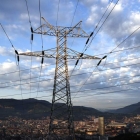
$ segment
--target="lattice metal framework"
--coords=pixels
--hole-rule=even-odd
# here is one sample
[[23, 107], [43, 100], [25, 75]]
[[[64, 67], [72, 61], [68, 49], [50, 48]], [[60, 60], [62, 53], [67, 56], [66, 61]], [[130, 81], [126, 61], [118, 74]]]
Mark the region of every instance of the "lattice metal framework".
[[[71, 49], [67, 48], [67, 37], [89, 37], [89, 35], [81, 29], [81, 21], [73, 27], [69, 27], [53, 26], [48, 23], [44, 18], [42, 18], [45, 23], [34, 31], [34, 33], [40, 34], [53, 36], [57, 36], [57, 48], [47, 49], [49, 50], [44, 50], [44, 54], [43, 56], [41, 51], [37, 52], [34, 52], [20, 53], [20, 55], [32, 56], [39, 57], [55, 58], [56, 60], [56, 65], [54, 81], [53, 94], [51, 112], [49, 130], [49, 135], [55, 139], [59, 139], [59, 138], [58, 134], [62, 132], [63, 130], [63, 136], [60, 137], [70, 136], [72, 140], [74, 137], [74, 128], [73, 119], [72, 106], [70, 90], [68, 67], [67, 59], [79, 59], [77, 58], [84, 59], [100, 59], [100, 58], [84, 54], [81, 58], [80, 55], [82, 54], [78, 52]], [[58, 121], [59, 119], [59, 126], [55, 124], [56, 119]], [[40, 29], [42, 28], [43, 30]]]
[[[52, 48], [47, 50], [44, 50], [44, 55], [41, 54], [43, 53], [39, 51], [33, 52], [20, 53], [20, 55], [32, 56], [39, 57], [54, 58], [56, 59], [57, 57], [57, 46], [56, 48]], [[81, 58], [80, 55], [82, 54], [72, 49], [68, 48], [67, 49], [67, 55], [66, 53], [67, 59], [77, 59], [75, 60], [80, 59], [99, 59], [99, 57], [91, 56], [92, 55], [83, 54], [83, 55]]]

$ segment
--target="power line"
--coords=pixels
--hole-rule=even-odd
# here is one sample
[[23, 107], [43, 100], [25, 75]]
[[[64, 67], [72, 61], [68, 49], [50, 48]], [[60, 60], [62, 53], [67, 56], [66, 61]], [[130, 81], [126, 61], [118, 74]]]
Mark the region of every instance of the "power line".
[[128, 36], [118, 45], [109, 53], [111, 53], [122, 44], [135, 33], [140, 29], [140, 26], [135, 30]]
[[116, 91], [104, 93], [100, 93], [96, 94], [83, 96], [75, 97], [74, 98], [89, 97], [89, 96], [102, 95], [109, 94], [119, 92], [127, 91], [132, 90], [136, 90], [140, 89], [139, 87], [134, 89], [129, 89]]
[[[103, 70], [101, 71], [113, 70], [111, 69], [116, 69], [124, 67], [126, 67], [134, 65], [139, 65], [140, 63], [135, 63], [137, 64], [126, 65], [124, 66], [111, 68]], [[81, 73], [73, 75], [70, 76], [84, 75], [83, 74], [93, 73], [91, 72], [87, 72], [85, 73]], [[14, 80], [16, 81], [13, 81], [1, 83], [0, 84], [5, 84], [13, 82], [18, 82], [18, 80]], [[92, 68], [94, 67], [85, 67], [87, 68], [83, 68], [83, 69]], [[55, 74], [51, 74], [47, 75], [43, 75], [46, 76], [48, 76], [53, 75]], [[25, 78], [27, 79], [21, 79], [23, 80], [27, 80], [31, 78]], [[127, 61], [134, 60], [136, 59], [129, 59], [131, 60], [125, 60]], [[113, 62], [115, 63], [107, 63], [109, 64], [113, 64], [118, 62]], [[37, 77], [33, 77], [32, 79], [39, 78]], [[125, 61], [120, 61], [120, 62], [124, 62]], [[7, 75], [7, 73], [4, 74]], [[102, 71], [98, 72], [99, 73]], [[18, 70], [17, 72], [19, 72]], [[97, 75], [97, 72], [96, 73]]]
[[41, 13], [41, 7], [40, 0], [39, 1], [39, 8], [40, 20], [41, 33], [41, 35], [42, 47], [42, 52], [43, 50], [43, 39], [42, 32], [42, 28], [41, 23], [42, 25], [41, 20], [41, 16], [42, 18]]
[[[26, 69], [19, 70], [22, 71], [27, 71], [27, 70], [40, 68], [40, 66], [37, 67]], [[10, 74], [18, 72], [20, 71], [13, 71], [12, 72], [0, 74], [1, 75]], [[52, 66], [56, 64], [48, 64], [50, 65], [45, 65], [41, 67]], [[70, 62], [75, 61], [73, 60], [69, 61], [67, 62]]]
[[[85, 85], [88, 80], [94, 72], [97, 67], [95, 67], [95, 68], [91, 73], [84, 83], [82, 84]], [[104, 70], [100, 70], [100, 72], [99, 73], [103, 71], [106, 71]], [[83, 86], [82, 85], [79, 91], [81, 90]], [[116, 69], [118, 67], [114, 68], [110, 68], [112, 69]], [[123, 67], [127, 67], [128, 65], [127, 66], [121, 66]], [[76, 97], [78, 93], [74, 96]], [[131, 65], [129, 65], [129, 66], [133, 66]], [[134, 65], [136, 64], [132, 64]], [[108, 70], [110, 70], [109, 68]], [[121, 67], [120, 66], [120, 68], [121, 68]], [[106, 68], [106, 70], [107, 70], [107, 69]]]
[[[140, 48], [140, 46], [136, 47], [134, 47], [121, 50], [118, 50], [111, 53], [114, 53], [127, 50], [132, 49]], [[5, 75], [15, 73], [20, 71], [14, 71], [12, 72], [0, 74], [1, 75]], [[124, 61], [118, 61], [120, 62], [107, 63], [106, 66], [108, 64], [112, 64], [122, 62]], [[49, 65], [51, 64], [42, 66], [43, 67], [55, 65], [56, 64], [53, 64]], [[140, 57], [132, 59], [124, 60], [127, 61], [137, 59]], [[103, 53], [105, 54], [100, 54], [96, 55], [96, 56], [108, 54], [109, 53]], [[40, 66], [38, 67], [31, 68], [31, 69], [35, 69], [40, 68]], [[24, 70], [19, 70], [22, 71], [31, 70], [29, 69], [22, 69]], [[69, 61], [67, 62], [70, 62], [75, 61], [73, 60]], [[96, 65], [93, 66], [96, 67]], [[99, 65], [102, 66], [104, 65]], [[89, 67], [88, 66], [88, 68], [89, 68]]]
[[[104, 58], [108, 58], [106, 57], [113, 52], [113, 50], [114, 50], [122, 44], [129, 38], [137, 31], [140, 29], [140, 27], [139, 27], [135, 30], [127, 37], [119, 44], [115, 47], [112, 51], [105, 56], [104, 57]], [[87, 79], [85, 82], [85, 84], [94, 72], [94, 69], [92, 74], [91, 72], [91, 74]], [[100, 63], [101, 63], [102, 59], [101, 59], [97, 65], [95, 69], [97, 68]], [[76, 67], [76, 66], [75, 65], [75, 67]]]
[[[121, 42], [113, 49], [112, 48], [112, 52], [111, 50], [106, 57], [110, 54], [114, 52], [113, 51], [121, 45], [128, 39], [135, 33], [140, 29], [140, 26], [136, 29], [128, 36]], [[92, 41], [96, 35], [95, 35], [88, 46], [87, 45], [87, 49], [90, 45]], [[119, 0], [116, 2], [118, 3]], [[86, 50], [85, 48], [85, 50], [84, 53]], [[96, 54], [96, 56], [97, 56], [97, 55]]]
[[58, 4], [57, 13], [56, 25], [57, 27], [58, 18], [59, 8], [60, 0], [58, 0]]
[[[119, 0], [115, 3], [115, 5], [114, 6], [109, 13], [106, 18], [103, 22], [102, 24], [99, 28], [94, 36], [91, 40], [90, 45], [91, 43], [95, 37], [102, 27], [112, 12], [116, 6], [119, 1]], [[86, 45], [87, 45], [90, 38], [93, 34], [93, 31], [90, 36], [87, 41], [86, 40], [85, 47], [84, 46], [85, 50], [83, 48], [83, 50], [81, 54], [84, 54], [87, 49], [89, 45], [86, 47]], [[76, 63], [74, 69], [75, 69], [77, 65], [80, 58], [80, 56]], [[106, 11], [104, 12], [106, 13], [109, 7], [108, 7]], [[72, 72], [70, 75], [72, 75], [73, 71]]]
[[83, 53], [87, 50], [87, 47], [88, 49], [91, 44], [93, 40], [96, 36], [102, 27], [105, 23], [108, 18], [118, 3], [120, 1], [118, 0], [117, 1], [107, 16], [99, 28], [95, 34], [92, 38], [89, 44], [85, 49]]
[[[136, 82], [123, 84], [113, 86], [109, 86], [100, 88], [88, 89], [81, 91], [72, 92], [72, 93], [85, 92], [96, 90], [105, 89], [109, 89], [107, 88], [111, 89], [109, 88], [119, 87], [127, 85], [135, 84], [140, 83], [140, 81], [138, 82]], [[98, 94], [98, 93], [97, 92], [97, 94]], [[75, 98], [75, 97], [74, 96], [74, 98]]]
[[42, 59], [41, 63], [40, 72], [38, 80], [38, 83], [37, 92], [36, 99], [38, 95], [38, 91], [40, 87], [40, 80], [42, 69], [43, 62], [44, 60], [44, 56], [43, 45], [43, 41], [42, 32], [41, 19], [42, 16], [41, 15], [40, 2], [40, 0], [39, 1], [39, 9], [40, 17], [40, 21], [41, 33], [42, 47]]
[[[108, 92], [104, 93], [99, 93], [91, 95], [87, 95], [83, 96], [80, 95], [79, 97], [73, 97], [75, 98], [79, 98], [91, 96], [102, 95], [104, 95], [118, 92], [126, 91], [133, 90], [131, 91], [140, 89], [140, 87], [137, 88], [133, 89], [131, 89], [121, 90]], [[46, 96], [39, 96], [41, 97], [37, 97], [40, 98], [44, 98]], [[71, 93], [75, 93], [77, 92], [73, 92]], [[121, 85], [120, 84], [120, 86], [121, 86]], [[92, 91], [92, 90], [91, 89], [91, 91]], [[82, 94], [82, 91], [81, 92]], [[84, 92], [85, 92], [85, 91], [84, 90]], [[50, 94], [50, 96], [51, 96], [51, 95]], [[47, 97], [48, 97], [48, 96], [47, 95]]]
[[[24, 71], [32, 69], [40, 68], [40, 66], [36, 67], [27, 69], [25, 69], [19, 71]], [[1, 74], [0, 75], [11, 74], [11, 73], [20, 72], [18, 71], [14, 71], [12, 72]], [[56, 64], [50, 64], [48, 65], [41, 66], [43, 67], [55, 65]], [[69, 61], [67, 62], [70, 62], [75, 61], [73, 60]]]
[[3, 30], [9, 41], [13, 49], [16, 50], [9, 37], [1, 23], [0, 24]]
[[38, 81], [37, 93], [36, 97], [37, 99], [39, 89], [40, 87], [40, 80], [42, 68], [42, 64], [41, 63], [40, 74], [38, 80]]
[[[79, 93], [80, 92], [81, 93], [89, 91], [93, 91], [96, 90], [109, 88], [114, 87], [122, 86], [129, 85], [133, 84], [140, 83], [140, 81], [138, 82], [136, 82], [123, 84], [112, 86], [105, 87], [99, 88], [90, 89], [81, 91], [71, 92], [72, 93]], [[52, 90], [54, 89], [49, 89], [45, 90], [40, 90], [39, 92], [53, 91]], [[14, 94], [12, 95], [0, 96], [1, 97], [6, 97], [19, 95], [21, 94]], [[27, 93], [21, 93], [25, 95], [29, 93], [30, 92], [25, 92]], [[35, 91], [31, 93], [36, 93], [36, 91]], [[75, 99], [77, 97], [73, 95]], [[118, 91], [112, 91], [115, 92], [120, 92]], [[87, 95], [83, 97], [89, 96]], [[46, 96], [42, 96], [40, 97], [44, 97]], [[107, 91], [106, 95], [108, 93]], [[96, 94], [99, 95], [99, 93]], [[111, 93], [113, 92], [108, 92]], [[100, 93], [103, 94], [105, 93]], [[39, 98], [38, 96], [37, 98]], [[125, 91], [125, 90], [124, 89], [124, 91]], [[95, 95], [95, 94], [94, 93], [94, 95]], [[51, 96], [52, 96], [52, 95], [51, 94]], [[80, 96], [81, 98], [81, 95]]]
[[[22, 94], [14, 94], [13, 95], [9, 95], [1, 96], [0, 97], [4, 98], [3, 97], [16, 96], [17, 96]], [[38, 92], [41, 92], [52, 91], [50, 89], [48, 90], [43, 90]], [[23, 96], [24, 95], [26, 95], [30, 93], [30, 92], [24, 92], [26, 93], [22, 93]], [[32, 93], [36, 93], [36, 91], [31, 91], [31, 94]], [[38, 96], [37, 98], [39, 98]], [[51, 96], [52, 96], [52, 95], [51, 94]]]
[[[96, 26], [93, 31], [93, 35], [95, 31], [98, 27], [103, 18], [107, 12], [113, 1], [114, 0], [111, 0], [110, 4], [108, 5], [102, 16]], [[100, 28], [101, 28], [106, 21], [110, 14], [112, 13], [110, 13], [107, 18], [106, 18], [104, 22]], [[96, 34], [99, 32], [98, 30]], [[114, 10], [112, 8], [112, 11], [111, 12]], [[115, 7], [114, 6], [114, 8], [115, 8]], [[100, 29], [99, 28], [99, 30], [100, 30]], [[84, 52], [84, 49], [83, 50]]]
[[76, 12], [79, 2], [79, 0], [77, 0], [77, 2], [76, 6], [72, 20], [71, 25], [69, 26], [73, 26], [72, 25]]
[[[129, 76], [125, 77], [113, 78], [107, 81], [107, 80], [97, 82], [85, 83], [84, 85], [90, 85], [93, 84], [91, 85], [95, 84], [102, 83], [107, 83], [111, 81], [115, 81], [113, 80], [117, 81], [116, 80], [133, 78], [139, 77], [140, 75], [138, 74], [139, 75]], [[5, 88], [17, 86], [21, 84], [15, 84], [17, 85], [12, 85], [0, 87], [1, 88]], [[44, 80], [39, 81], [41, 82], [46, 82], [51, 80], [55, 80], [53, 79], [46, 79]], [[71, 85], [71, 87], [84, 86], [82, 85], [84, 84], [79, 84], [75, 85]], [[22, 83], [21, 85], [23, 85], [30, 84], [28, 82], [26, 83]], [[38, 81], [34, 81], [36, 82], [30, 82], [33, 83], [37, 83]], [[72, 76], [76, 76], [78, 75], [74, 75]], [[52, 86], [51, 85], [51, 87], [52, 87]], [[37, 98], [37, 97], [36, 96], [36, 98]]]
[[[83, 52], [84, 54], [85, 52], [87, 49], [88, 47], [89, 49], [89, 47], [91, 44], [93, 40], [96, 36], [105, 23], [108, 18], [116, 6], [119, 1], [120, 0], [117, 0], [117, 1], [107, 16], [99, 28], [95, 34], [92, 38], [88, 46], [86, 47], [86, 46], [88, 43], [87, 41], [85, 45], [85, 51], [84, 49]], [[112, 2], [112, 0], [109, 6], [108, 6], [103, 16], [102, 18], [101, 16], [101, 19], [98, 24], [99, 26], [100, 22], [106, 13], [110, 6]], [[96, 28], [95, 27], [95, 29], [96, 29]], [[93, 33], [94, 33], [94, 32], [93, 31]]]
[[105, 15], [111, 5], [111, 3], [114, 1], [112, 0], [111, 1], [109, 5], [108, 5], [105, 11], [99, 21], [95, 28], [94, 27], [93, 34], [95, 31], [98, 27], [101, 21]]
[[29, 20], [30, 26], [31, 28], [32, 26], [31, 25], [31, 21], [29, 11], [27, 0], [25, 0], [27, 11]]
[[[120, 92], [128, 91], [131, 90], [129, 91], [133, 90], [131, 91], [140, 89], [140, 87], [137, 88], [133, 89], [131, 89], [121, 90], [108, 92], [104, 93], [100, 93], [89, 95], [81, 96], [81, 95], [78, 97], [73, 97], [76, 98], [89, 97], [99, 95], [104, 95], [113, 93]], [[47, 96], [41, 96], [36, 99], [47, 97], [51, 97], [53, 95], [49, 95]], [[7, 96], [0, 96], [1, 97], [9, 97]], [[94, 90], [96, 89], [92, 89], [90, 91]], [[87, 91], [86, 89], [85, 91], [81, 91], [83, 92]], [[136, 82], [136, 83], [140, 83], [140, 82]], [[77, 92], [73, 92], [71, 93], [75, 93]], [[130, 83], [133, 84], [135, 83]], [[130, 84], [125, 84], [128, 85]], [[120, 84], [119, 86], [121, 86]], [[24, 94], [26, 94], [25, 92]], [[44, 91], [45, 91], [45, 90], [44, 89]], [[18, 93], [18, 95], [19, 95], [19, 94]]]
[[[20, 74], [20, 70], [19, 68], [19, 72]], [[40, 75], [41, 77], [41, 73], [40, 71]], [[42, 48], [42, 50], [43, 50], [43, 49]], [[42, 68], [42, 67], [41, 66], [41, 68]], [[39, 76], [39, 78], [40, 78], [40, 77]], [[20, 79], [20, 81], [21, 81], [21, 80]], [[39, 79], [39, 81], [40, 81], [40, 80]], [[21, 84], [20, 83], [20, 85], [21, 85]]]
[[[96, 36], [102, 27], [105, 23], [108, 18], [116, 6], [119, 1], [119, 0], [115, 3], [115, 5], [114, 6], [109, 13], [99, 28], [95, 34], [92, 38], [88, 46], [86, 47], [87, 43], [88, 45], [88, 39], [85, 45], [85, 50], [83, 51], [83, 55], [87, 49], [88, 47], [89, 49], [89, 47], [91, 44], [93, 40]], [[108, 6], [103, 16], [104, 16], [110, 6], [112, 2], [112, 0], [109, 6]], [[101, 19], [99, 22], [100, 25], [100, 22], [101, 21], [103, 17]], [[97, 26], [98, 26], [98, 25], [97, 24]], [[94, 33], [94, 32], [93, 31], [93, 33]]]
[[[125, 91], [134, 90], [140, 89], [140, 88], [135, 89], [137, 88], [133, 89], [120, 90], [111, 92], [103, 93], [98, 93], [96, 94], [83, 96], [75, 97], [73, 98], [77, 98], [88, 97], [98, 95], [103, 95], [113, 93]], [[41, 98], [44, 97], [42, 98], [47, 97], [51, 97], [53, 95], [50, 95], [46, 96], [41, 96], [37, 98]], [[7, 97], [12, 95], [7, 95], [9, 96], [0, 96], [1, 97]], [[15, 94], [11, 96], [17, 95], [21, 95], [19, 94]], [[45, 90], [43, 91], [39, 91], [42, 92], [47, 91]], [[29, 93], [25, 93], [23, 94], [27, 94]], [[77, 92], [72, 92], [75, 93]], [[91, 89], [90, 91], [92, 91]], [[121, 86], [121, 85], [120, 84], [120, 86]], [[95, 90], [95, 89], [94, 88], [94, 90]], [[84, 90], [84, 92], [85, 92], [85, 91]]]
[[[100, 70], [100, 72], [98, 72], [99, 73], [103, 71], [105, 71], [115, 69], [125, 67], [135, 65], [140, 64], [138, 63], [135, 64], [127, 65], [119, 67], [110, 68], [108, 69]], [[94, 71], [94, 70], [91, 72], [86, 72], [89, 73], [94, 73], [95, 72], [96, 74], [97, 72]], [[86, 74], [87, 73], [83, 73], [81, 74]], [[76, 74], [79, 75], [80, 75], [80, 74]], [[96, 67], [95, 66], [95, 68], [96, 68]], [[72, 75], [71, 74], [71, 76], [72, 76]]]
[[[138, 82], [129, 83], [125, 84], [122, 84], [114, 86], [102, 87], [104, 88], [98, 88], [86, 90], [80, 91], [81, 93], [84, 92], [91, 91], [99, 89], [103, 89], [108, 88], [121, 86], [124, 85], [122, 86], [127, 85], [133, 84], [140, 83], [140, 81]], [[91, 95], [82, 96], [80, 95], [79, 97], [75, 97], [73, 98], [78, 98], [92, 96], [104, 94], [108, 94], [118, 92], [132, 90], [137, 90], [135, 89], [125, 89], [127, 90], [122, 90], [114, 91], [103, 93], [99, 93]], [[53, 95], [50, 95], [46, 96], [41, 96], [36, 99], [40, 98], [45, 97], [50, 97]], [[39, 92], [50, 91], [48, 90], [41, 90], [43, 91], [39, 91]], [[10, 95], [6, 96], [0, 96], [1, 97], [7, 97]], [[78, 93], [76, 92], [71, 92], [74, 93]], [[27, 94], [29, 93], [25, 93], [23, 94]], [[14, 95], [18, 95], [20, 94], [16, 94]], [[139, 89], [140, 87], [138, 88], [136, 89]], [[35, 93], [34, 91], [33, 93]], [[12, 94], [12, 96], [13, 96], [13, 95]]]
[[[108, 65], [121, 62], [126, 62], [124, 61], [118, 61], [120, 62], [108, 63]], [[13, 82], [17, 82], [17, 80], [16, 81], [12, 81], [3, 83], [0, 84], [10, 83]], [[88, 67], [80, 69], [80, 70], [90, 68], [96, 67], [94, 66], [92, 67]], [[49, 74], [47, 75], [43, 75], [46, 76], [55, 75], [53, 74]], [[6, 74], [1, 74], [3, 75], [12, 74], [10, 73], [4, 73]], [[130, 60], [125, 60], [127, 61], [134, 60], [136, 59], [128, 59]], [[24, 80], [28, 80], [30, 78], [25, 78], [27, 79], [21, 79]], [[39, 77], [34, 77], [31, 79], [37, 78]], [[19, 71], [15, 71], [18, 72], [19, 72]], [[137, 59], [139, 59], [138, 57]], [[123, 67], [122, 65], [121, 67]], [[19, 70], [21, 71], [23, 70]], [[126, 66], [127, 66], [127, 65], [126, 64]], [[118, 67], [117, 66], [117, 68], [118, 68]], [[114, 69], [114, 68], [113, 67], [113, 69]], [[87, 73], [88, 73], [88, 72], [87, 71]]]
[[[31, 78], [32, 70], [31, 72], [32, 68], [32, 57], [31, 55], [31, 60], [30, 73], [30, 92], [31, 90]], [[32, 51], [32, 43], [31, 45], [31, 53]], [[31, 98], [31, 93], [30, 96]]]
[[[31, 51], [32, 53], [32, 49], [33, 37], [33, 29], [31, 23], [30, 15], [28, 5], [27, 0], [25, 0], [27, 10], [29, 21], [31, 32], [31, 38], [30, 42], [31, 46]], [[30, 68], [30, 92], [31, 92], [31, 76], [32, 72]], [[31, 69], [32, 67], [32, 55], [31, 57], [31, 63], [30, 67]], [[31, 98], [31, 93], [30, 95]]]
[[[70, 27], [71, 27], [76, 13], [79, 2], [79, 0], [77, 0], [77, 2], [76, 6], [72, 20]], [[71, 48], [74, 42], [75, 37], [74, 37], [70, 48]]]
[[[134, 47], [121, 50], [114, 51], [111, 53], [114, 53], [127, 50], [133, 49], [140, 48], [140, 46], [136, 46], [138, 47]], [[14, 71], [12, 72], [0, 74], [1, 75], [5, 75], [15, 73], [20, 71]], [[43, 67], [55, 65], [56, 64], [50, 64], [48, 65], [41, 66]], [[98, 56], [107, 54], [109, 53], [104, 53], [102, 54], [95, 55]], [[24, 70], [19, 70], [22, 71], [31, 70], [29, 69], [22, 69]], [[33, 69], [40, 68], [40, 66], [38, 67], [30, 68]], [[129, 59], [125, 61], [133, 60], [134, 59]], [[70, 62], [75, 61], [73, 60], [69, 60], [71, 61], [67, 61]], [[107, 63], [106, 65], [109, 64], [113, 64], [111, 63]], [[119, 63], [117, 62], [112, 62], [115, 63]], [[121, 62], [123, 61], [118, 61]], [[104, 65], [99, 65], [102, 66]], [[137, 58], [136, 57], [136, 59], [137, 59]], [[95, 65], [94, 64], [94, 66], [95, 66]]]
[[21, 85], [22, 85], [21, 80], [20, 68], [20, 64], [18, 67], [19, 67], [19, 74], [20, 82], [20, 87], [22, 100], [23, 100], [22, 90], [22, 86]]
[[20, 68], [19, 61], [19, 56], [17, 51], [13, 45], [13, 44], [10, 39], [8, 35], [2, 25], [1, 23], [1, 26], [4, 32], [12, 46], [13, 49], [14, 47], [15, 53], [15, 57], [16, 59], [16, 55], [17, 53], [17, 58], [19, 71], [20, 84], [21, 98], [23, 99], [22, 91], [21, 82]]
[[[129, 36], [126, 37], [126, 38], [121, 42], [114, 49], [112, 49], [112, 51], [109, 52], [109, 53], [105, 56], [108, 57], [108, 55], [109, 55], [115, 52], [114, 50], [120, 46], [121, 45], [135, 33], [140, 29], [140, 27], [139, 27], [130, 34]], [[124, 50], [132, 49], [132, 48], [124, 49], [124, 50], [122, 50], [123, 52]], [[117, 52], [121, 51], [121, 50], [116, 51]], [[138, 47], [134, 47], [134, 48], [138, 48]], [[140, 46], [139, 47], [140, 47]], [[113, 51], [114, 51], [114, 52]], [[97, 55], [96, 55], [97, 56]]]
[[[83, 55], [87, 49], [88, 47], [89, 49], [89, 47], [91, 44], [93, 40], [96, 36], [97, 34], [105, 23], [108, 18], [116, 6], [119, 1], [119, 0], [115, 3], [115, 4], [113, 8], [111, 10], [102, 24], [99, 28], [96, 33], [91, 40], [88, 46], [86, 47], [87, 43], [88, 45], [89, 38], [87, 41], [85, 45], [85, 51], [83, 48]], [[109, 5], [105, 11], [103, 15], [99, 21], [96, 27], [95, 28], [92, 33], [94, 34], [94, 33], [101, 21], [108, 10], [110, 6], [113, 1], [114, 0], [112, 0]], [[82, 63], [82, 61], [80, 66], [81, 68]], [[105, 62], [104, 67], [106, 63], [107, 62]], [[90, 34], [90, 36], [91, 36], [91, 35]]]
[[[125, 48], [127, 49], [119, 50], [111, 52], [112, 53], [110, 54], [115, 53], [123, 51], [128, 50], [139, 48], [140, 48], [140, 46], [136, 46], [138, 47]], [[98, 54], [94, 56], [96, 56], [105, 55], [110, 53], [104, 53], [102, 54]]]
[[[114, 50], [122, 44], [129, 38], [137, 31], [140, 29], [140, 27], [139, 27], [135, 30], [127, 37], [119, 44], [111, 51], [107, 56], [106, 54], [106, 59], [108, 55], [113, 52], [113, 50]], [[90, 77], [92, 74], [91, 74], [85, 82], [87, 82], [87, 81]], [[100, 65], [101, 59], [100, 61], [97, 65], [97, 67], [99, 63]]]

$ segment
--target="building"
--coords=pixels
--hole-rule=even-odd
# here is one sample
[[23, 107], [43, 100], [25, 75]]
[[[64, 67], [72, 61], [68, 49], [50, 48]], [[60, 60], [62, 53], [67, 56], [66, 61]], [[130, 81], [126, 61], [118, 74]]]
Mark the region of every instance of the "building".
[[94, 123], [98, 123], [99, 121], [98, 117], [97, 119], [96, 117], [94, 120]]
[[117, 128], [126, 127], [126, 124], [122, 123], [119, 123], [116, 122], [108, 124], [109, 127], [116, 127]]
[[104, 117], [99, 117], [98, 121], [99, 119], [99, 135], [104, 136], [105, 132], [104, 119]]

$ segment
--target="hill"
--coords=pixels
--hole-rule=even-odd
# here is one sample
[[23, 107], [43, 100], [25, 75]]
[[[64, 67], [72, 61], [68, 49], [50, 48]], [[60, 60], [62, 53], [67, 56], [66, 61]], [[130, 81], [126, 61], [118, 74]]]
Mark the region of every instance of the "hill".
[[128, 114], [132, 114], [130, 113], [136, 114], [140, 114], [140, 102], [138, 102], [138, 103], [127, 106], [119, 109], [109, 111], [107, 111], [111, 113], [115, 113]]
[[[50, 115], [51, 103], [48, 103], [50, 102], [44, 100], [28, 99], [23, 100], [9, 99], [0, 99], [0, 119], [5, 119], [10, 116], [17, 116], [26, 119], [39, 119], [43, 117], [46, 117]], [[80, 120], [86, 118], [87, 118], [88, 115], [103, 116], [104, 116], [109, 113], [103, 113], [93, 108], [86, 107], [82, 106], [75, 106], [73, 107], [73, 111], [75, 118], [75, 120]], [[59, 109], [58, 112], [59, 112], [63, 111]]]

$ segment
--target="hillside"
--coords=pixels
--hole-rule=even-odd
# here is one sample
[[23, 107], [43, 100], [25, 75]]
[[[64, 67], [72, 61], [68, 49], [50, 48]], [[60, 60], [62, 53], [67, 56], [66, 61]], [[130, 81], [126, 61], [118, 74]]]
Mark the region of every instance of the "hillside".
[[118, 109], [109, 111], [111, 113], [118, 113], [127, 114], [134, 113], [132, 114], [136, 113], [134, 114], [140, 114], [140, 102], [138, 102], [138, 103], [127, 106], [123, 108]]
[[[48, 101], [32, 99], [21, 100], [9, 99], [0, 99], [0, 119], [5, 119], [7, 117], [12, 116], [16, 116], [21, 117], [27, 119], [36, 119], [49, 116], [50, 115], [51, 103], [48, 102]], [[75, 118], [75, 120], [80, 120], [87, 117], [87, 115], [104, 116], [105, 114], [93, 108], [86, 107], [80, 106], [75, 106], [73, 107], [73, 111]], [[58, 112], [61, 112], [63, 110], [58, 110]]]

